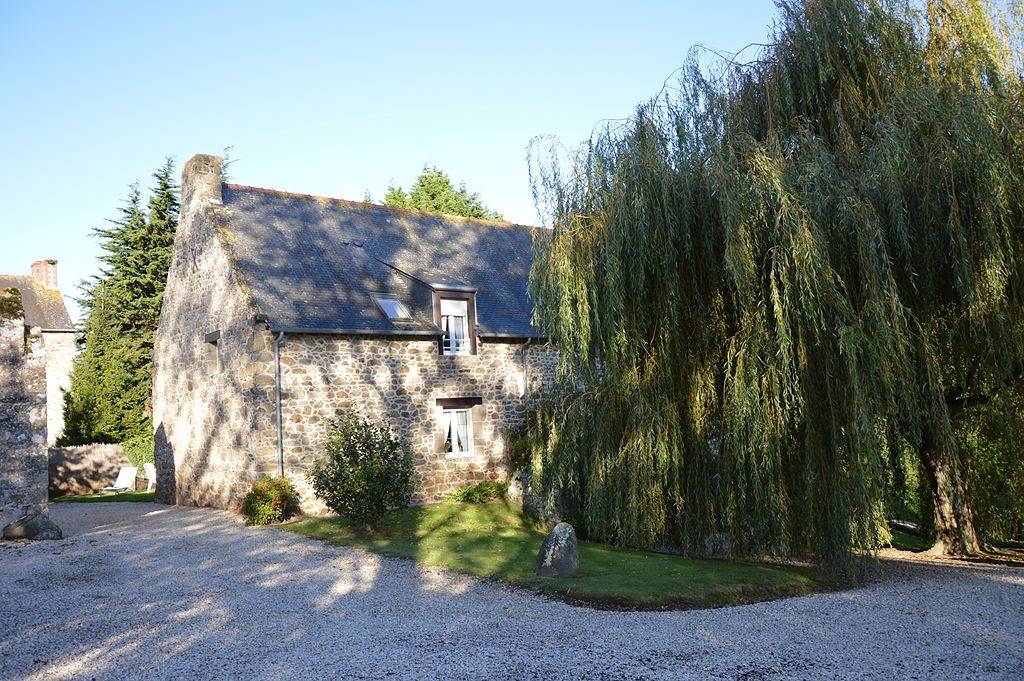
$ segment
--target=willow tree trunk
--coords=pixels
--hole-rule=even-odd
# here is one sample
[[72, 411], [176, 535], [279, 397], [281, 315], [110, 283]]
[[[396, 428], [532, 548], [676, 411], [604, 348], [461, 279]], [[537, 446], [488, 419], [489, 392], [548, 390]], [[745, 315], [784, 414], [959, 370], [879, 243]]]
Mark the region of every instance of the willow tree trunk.
[[972, 515], [962, 483], [953, 466], [953, 453], [948, 451], [929, 430], [923, 434], [920, 455], [932, 499], [932, 520], [935, 542], [931, 552], [955, 555], [967, 555], [979, 553], [980, 548], [974, 527]]

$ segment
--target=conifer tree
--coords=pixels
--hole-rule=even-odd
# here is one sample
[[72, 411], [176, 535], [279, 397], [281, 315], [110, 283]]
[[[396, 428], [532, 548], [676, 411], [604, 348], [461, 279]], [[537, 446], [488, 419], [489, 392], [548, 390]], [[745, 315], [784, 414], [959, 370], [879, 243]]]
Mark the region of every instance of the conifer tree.
[[84, 346], [73, 367], [71, 385], [66, 397], [64, 443], [117, 442], [151, 434], [149, 403], [151, 391], [152, 351], [178, 217], [178, 188], [174, 181], [174, 163], [169, 158], [155, 173], [147, 210], [143, 208], [141, 194], [136, 184], [132, 186], [119, 218], [110, 221], [110, 226], [93, 230], [103, 249], [101, 273], [84, 287], [81, 302], [85, 317], [82, 341]]
[[456, 189], [447, 173], [435, 167], [425, 166], [409, 192], [395, 186], [389, 186], [384, 201], [384, 205], [399, 208], [410, 208], [427, 212], [441, 213], [468, 217], [499, 220], [503, 219], [501, 214], [490, 210], [482, 202], [478, 194], [469, 192], [463, 182]]

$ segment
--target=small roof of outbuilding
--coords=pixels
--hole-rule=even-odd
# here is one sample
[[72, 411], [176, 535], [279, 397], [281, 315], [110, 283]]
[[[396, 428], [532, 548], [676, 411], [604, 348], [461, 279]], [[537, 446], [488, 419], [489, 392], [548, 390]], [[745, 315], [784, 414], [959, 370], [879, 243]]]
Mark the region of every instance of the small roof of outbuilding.
[[43, 286], [30, 275], [6, 275], [0, 274], [0, 289], [15, 288], [20, 291], [24, 315], [25, 325], [33, 327], [39, 327], [45, 330], [64, 331], [73, 331], [74, 327], [60, 292]]
[[[540, 337], [542, 333], [531, 324], [532, 305], [527, 286], [532, 255], [534, 229], [528, 226], [389, 208], [384, 206], [229, 184], [222, 186], [224, 229], [236, 264], [260, 312], [273, 330], [383, 334], [435, 334], [440, 331], [433, 322], [432, 290], [475, 291], [478, 331], [483, 336]], [[412, 312], [412, 321], [389, 320], [374, 300], [381, 297], [397, 298]]]

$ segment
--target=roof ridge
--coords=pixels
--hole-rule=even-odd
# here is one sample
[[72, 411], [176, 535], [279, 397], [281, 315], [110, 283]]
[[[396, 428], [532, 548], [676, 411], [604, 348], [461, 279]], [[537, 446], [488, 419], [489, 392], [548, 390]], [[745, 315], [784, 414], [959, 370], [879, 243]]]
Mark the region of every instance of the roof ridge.
[[224, 183], [224, 187], [234, 190], [248, 190], [282, 197], [333, 203], [354, 208], [379, 208], [393, 213], [421, 217], [441, 217], [460, 222], [476, 223], [483, 225], [504, 228], [526, 229], [533, 230], [534, 226], [507, 221], [463, 216], [446, 213], [432, 212], [409, 208], [398, 208], [370, 202], [356, 201], [334, 197], [323, 196], [233, 183]]

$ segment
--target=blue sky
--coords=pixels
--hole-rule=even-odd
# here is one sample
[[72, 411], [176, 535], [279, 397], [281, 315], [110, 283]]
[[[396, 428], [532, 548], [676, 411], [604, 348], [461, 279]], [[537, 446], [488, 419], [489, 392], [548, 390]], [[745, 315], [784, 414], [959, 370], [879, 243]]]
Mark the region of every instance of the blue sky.
[[571, 147], [588, 137], [597, 121], [630, 116], [635, 105], [655, 94], [695, 43], [732, 51], [765, 38], [776, 11], [769, 0], [703, 2], [327, 3], [191, 2], [27, 2], [0, 0], [0, 232], [0, 273], [26, 273], [32, 259], [58, 258], [64, 295], [77, 295], [76, 282], [96, 272], [98, 248], [89, 230], [114, 215], [131, 182], [148, 183], [151, 172], [169, 155], [180, 164], [195, 152], [217, 153], [231, 145], [233, 182], [360, 200], [367, 189], [379, 202], [390, 182], [408, 186], [426, 162], [439, 166], [512, 221], [536, 223], [527, 172], [526, 149], [532, 137], [552, 134]]

